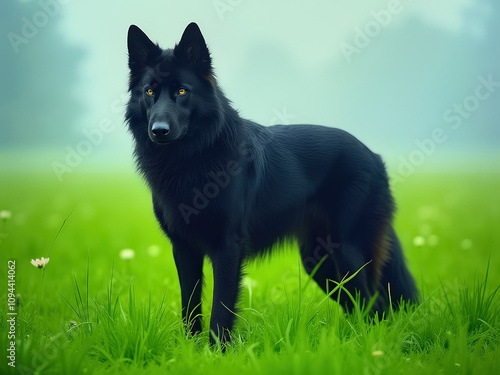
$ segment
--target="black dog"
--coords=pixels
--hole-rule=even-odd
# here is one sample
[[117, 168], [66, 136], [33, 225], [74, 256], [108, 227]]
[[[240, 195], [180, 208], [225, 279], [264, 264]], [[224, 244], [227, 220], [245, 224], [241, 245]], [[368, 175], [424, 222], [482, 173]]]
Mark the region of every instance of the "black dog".
[[[262, 126], [240, 117], [218, 85], [213, 72], [209, 51], [198, 26], [192, 22], [185, 30], [179, 44], [172, 49], [163, 50], [134, 25], [129, 28], [128, 42], [131, 94], [126, 117], [135, 141], [135, 154], [138, 166], [151, 188], [155, 214], [163, 230], [171, 240], [181, 288], [184, 321], [192, 334], [202, 331], [201, 294], [204, 256], [208, 256], [212, 262], [214, 274], [214, 290], [210, 329], [223, 342], [227, 342], [233, 326], [243, 264], [249, 257], [269, 252], [276, 243], [292, 237], [297, 240], [305, 269], [324, 291], [333, 289], [330, 280], [339, 281], [366, 265], [346, 286], [351, 293], [366, 301], [378, 294], [374, 310], [384, 311], [391, 301], [416, 300], [417, 292], [414, 281], [404, 262], [402, 251], [392, 225], [394, 205], [382, 159], [350, 134], [338, 129], [314, 125]], [[352, 302], [344, 293], [340, 302], [348, 309], [352, 308]]]

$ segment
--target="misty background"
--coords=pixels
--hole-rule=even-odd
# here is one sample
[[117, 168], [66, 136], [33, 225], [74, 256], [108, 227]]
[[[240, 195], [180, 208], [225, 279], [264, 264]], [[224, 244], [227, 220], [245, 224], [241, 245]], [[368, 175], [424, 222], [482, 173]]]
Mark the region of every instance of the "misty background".
[[[100, 2], [93, 0], [5, 0], [0, 17], [1, 40], [0, 45], [0, 156], [15, 168], [24, 166], [50, 172], [54, 162], [65, 163], [69, 152], [80, 153], [73, 169], [99, 166], [133, 166], [131, 137], [123, 121], [128, 79], [126, 37], [129, 24], [136, 24], [164, 48], [171, 48], [179, 40], [186, 25], [193, 20], [198, 23], [210, 49], [219, 83], [242, 116], [266, 125], [281, 123], [312, 123], [337, 127], [349, 131], [386, 159], [389, 166], [396, 168], [439, 130], [442, 136], [425, 155], [424, 168], [444, 167], [498, 168], [500, 135], [500, 3], [492, 0], [405, 0], [354, 2], [324, 0], [308, 2], [225, 0], [170, 2], [156, 0]], [[81, 145], [104, 126], [108, 131], [95, 138], [90, 149]]]

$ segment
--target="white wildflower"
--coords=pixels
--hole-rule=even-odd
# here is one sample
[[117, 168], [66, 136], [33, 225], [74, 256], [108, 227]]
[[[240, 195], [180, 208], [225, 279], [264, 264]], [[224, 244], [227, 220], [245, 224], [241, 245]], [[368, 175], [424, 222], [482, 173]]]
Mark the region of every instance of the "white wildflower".
[[132, 249], [128, 249], [128, 248], [120, 251], [119, 255], [121, 259], [125, 260], [129, 260], [134, 258], [135, 256], [135, 251]]
[[46, 258], [42, 257], [41, 259], [35, 258], [37, 259], [32, 259], [31, 262], [32, 265], [38, 268], [43, 269], [45, 268], [49, 261], [49, 258]]
[[0, 219], [5, 221], [11, 219], [12, 215], [11, 211], [5, 210], [1, 210], [0, 213]]

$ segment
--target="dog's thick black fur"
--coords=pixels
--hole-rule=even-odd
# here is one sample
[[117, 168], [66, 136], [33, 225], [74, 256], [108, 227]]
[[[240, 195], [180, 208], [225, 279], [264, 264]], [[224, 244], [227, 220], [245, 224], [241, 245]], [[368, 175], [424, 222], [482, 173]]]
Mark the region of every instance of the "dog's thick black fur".
[[[185, 30], [179, 43], [172, 49], [164, 50], [154, 43], [136, 26], [131, 26], [128, 33], [130, 80], [130, 97], [126, 117], [135, 141], [135, 154], [138, 167], [151, 188], [155, 214], [163, 230], [172, 243], [181, 289], [183, 319], [192, 333], [202, 332], [201, 311], [202, 268], [204, 257], [208, 256], [212, 262], [214, 275], [214, 293], [210, 326], [212, 343], [216, 337], [226, 343], [233, 326], [243, 264], [249, 257], [270, 251], [274, 244], [289, 238], [297, 239], [305, 269], [324, 291], [334, 287], [330, 280], [339, 281], [366, 265], [345, 287], [366, 302], [377, 294], [374, 310], [386, 310], [391, 301], [416, 300], [417, 292], [414, 281], [405, 264], [401, 248], [392, 226], [394, 206], [383, 161], [353, 136], [339, 129], [312, 125], [281, 125], [265, 127], [240, 117], [218, 85], [212, 69], [210, 54], [199, 28], [192, 22]], [[343, 293], [341, 303], [348, 309], [352, 308], [352, 301]]]

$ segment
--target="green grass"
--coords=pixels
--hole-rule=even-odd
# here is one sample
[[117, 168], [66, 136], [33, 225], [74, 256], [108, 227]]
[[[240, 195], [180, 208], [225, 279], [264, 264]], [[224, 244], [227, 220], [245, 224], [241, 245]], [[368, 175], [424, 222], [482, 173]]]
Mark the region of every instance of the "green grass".
[[[147, 187], [135, 173], [109, 174], [70, 174], [62, 184], [52, 175], [3, 173], [0, 188], [0, 209], [12, 211], [12, 219], [0, 221], [0, 283], [7, 286], [7, 259], [16, 259], [17, 324], [16, 329], [16, 369], [8, 368], [5, 354], [0, 358], [0, 373], [45, 374], [224, 374], [396, 374], [407, 373], [430, 374], [496, 374], [500, 365], [500, 296], [497, 292], [500, 282], [500, 176], [492, 174], [437, 174], [415, 175], [394, 188], [399, 207], [396, 224], [409, 264], [422, 292], [422, 303], [388, 315], [387, 319], [367, 322], [360, 310], [347, 317], [334, 301], [328, 299], [301, 269], [296, 249], [282, 249], [272, 259], [258, 260], [247, 267], [232, 344], [225, 353], [209, 349], [207, 332], [197, 338], [188, 338], [181, 327], [179, 286], [169, 243], [160, 232], [153, 216]], [[0, 294], [0, 346], [3, 354], [9, 349], [7, 314], [7, 292]], [[204, 296], [204, 315], [209, 316], [212, 284], [209, 275]], [[44, 271], [31, 266], [30, 259], [50, 256], [50, 262]], [[136, 250], [134, 259], [124, 260], [118, 255], [125, 248]], [[65, 225], [54, 240], [66, 218]]]

